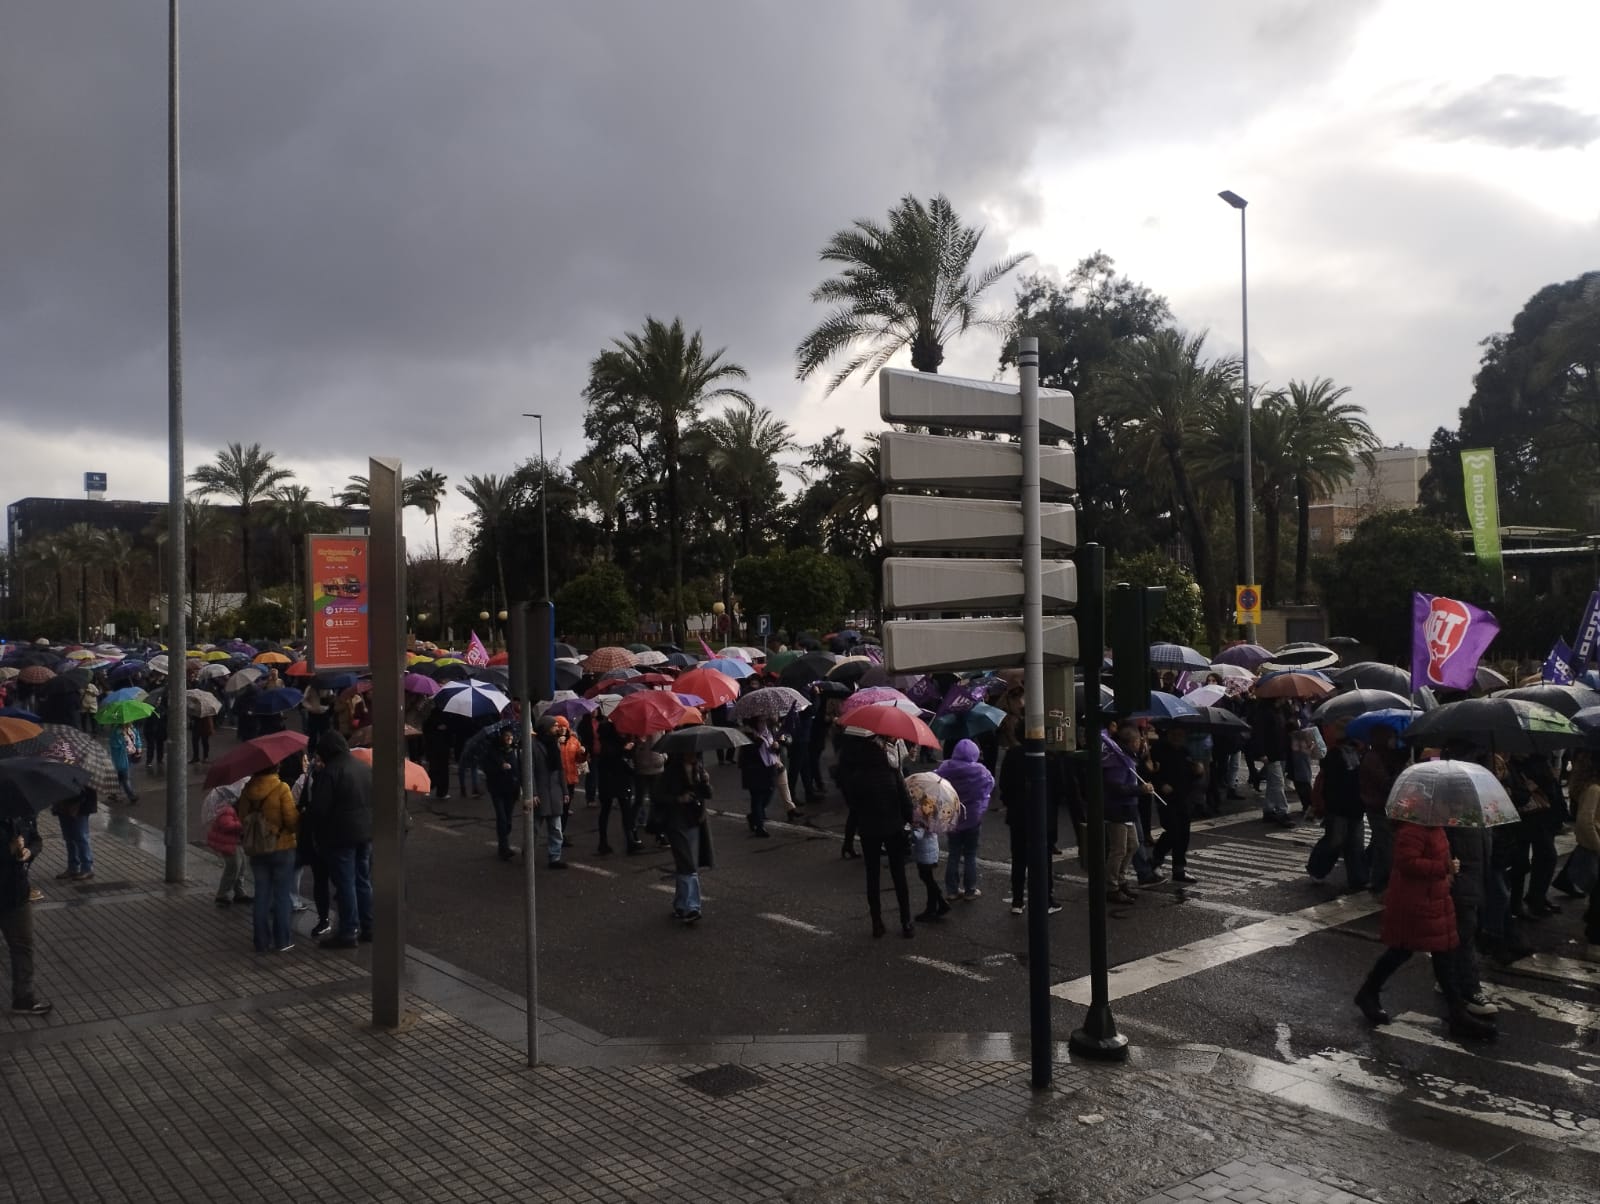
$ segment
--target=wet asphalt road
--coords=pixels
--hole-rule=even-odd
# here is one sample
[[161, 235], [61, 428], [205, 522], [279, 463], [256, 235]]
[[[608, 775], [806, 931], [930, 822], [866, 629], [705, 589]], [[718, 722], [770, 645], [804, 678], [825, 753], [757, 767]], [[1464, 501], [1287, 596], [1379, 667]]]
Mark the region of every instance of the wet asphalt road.
[[[1027, 1030], [1026, 920], [1008, 911], [1007, 834], [1001, 814], [987, 817], [980, 854], [982, 899], [959, 903], [947, 921], [917, 925], [914, 939], [870, 937], [862, 863], [839, 858], [843, 813], [838, 797], [808, 811], [806, 825], [773, 824], [770, 841], [748, 836], [735, 771], [714, 768], [716, 868], [702, 875], [706, 919], [690, 930], [671, 920], [671, 857], [648, 839], [644, 856], [596, 856], [595, 809], [575, 810], [568, 872], [552, 873], [537, 859], [541, 1003], [608, 1035], [676, 1040], [758, 1033], [898, 1034]], [[1187, 890], [1170, 884], [1139, 891], [1139, 902], [1110, 909], [1111, 963], [1138, 978], [1113, 1011], [1133, 1041], [1206, 1043], [1244, 1050], [1389, 1094], [1410, 1096], [1555, 1137], [1600, 1114], [1600, 968], [1581, 964], [1581, 903], [1568, 900], [1563, 914], [1526, 927], [1542, 957], [1506, 970], [1484, 964], [1484, 982], [1505, 1009], [1494, 1045], [1467, 1049], [1448, 1040], [1425, 958], [1416, 958], [1396, 975], [1384, 997], [1395, 1024], [1372, 1030], [1355, 1011], [1350, 997], [1379, 952], [1377, 911], [1360, 915], [1370, 896], [1342, 894], [1340, 868], [1326, 884], [1311, 883], [1302, 870], [1314, 827], [1284, 832], [1261, 825], [1248, 801], [1195, 835], [1190, 869], [1202, 882]], [[497, 860], [489, 801], [457, 796], [439, 802], [412, 796], [406, 897], [410, 943], [520, 994], [523, 989], [523, 862]], [[1066, 995], [1088, 971], [1086, 886], [1070, 850], [1055, 862], [1063, 912], [1052, 918], [1050, 982]], [[1216, 948], [1324, 903], [1338, 910], [1308, 923], [1284, 944], [1265, 943], [1227, 961]], [[1053, 1004], [1055, 1034], [1062, 1039], [1082, 1020], [1082, 1004], [1058, 997]], [[160, 780], [145, 779], [141, 819], [159, 823]], [[912, 870], [912, 910], [920, 912], [925, 898]], [[895, 908], [884, 874], [886, 917]], [[201, 794], [195, 774], [191, 813]]]

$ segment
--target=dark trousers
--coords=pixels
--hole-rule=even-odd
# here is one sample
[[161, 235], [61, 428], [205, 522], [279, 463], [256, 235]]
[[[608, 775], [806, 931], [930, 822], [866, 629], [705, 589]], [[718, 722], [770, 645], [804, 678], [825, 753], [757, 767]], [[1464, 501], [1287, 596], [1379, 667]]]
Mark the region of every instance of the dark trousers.
[[[1010, 839], [1012, 901], [1015, 906], [1026, 901], [1030, 858], [1026, 816], [1018, 813], [1008, 827]], [[1049, 902], [1054, 903], [1053, 880], [1048, 882], [1046, 897]]]
[[635, 842], [638, 807], [635, 794], [630, 785], [626, 783], [617, 790], [602, 790], [599, 801], [598, 831], [600, 848], [609, 849], [609, 820], [614, 806], [620, 810], [622, 835], [625, 846], [632, 846]]
[[335, 848], [329, 852], [330, 869], [339, 909], [339, 937], [354, 938], [360, 934], [371, 935], [373, 923], [373, 894], [371, 878], [372, 844], [364, 841], [361, 845]]
[[447, 748], [442, 750], [436, 749], [429, 754], [427, 765], [430, 778], [431, 793], [434, 798], [444, 798], [448, 796], [450, 783], [449, 768], [449, 753]]
[[1597, 880], [1590, 892], [1585, 917], [1585, 929], [1586, 941], [1591, 945], [1600, 946], [1600, 879]]
[[[1460, 993], [1457, 976], [1457, 949], [1448, 952], [1431, 954], [1432, 967], [1435, 978], [1448, 1003], [1454, 1006], [1459, 1003]], [[1365, 987], [1379, 991], [1392, 975], [1412, 957], [1412, 950], [1387, 948], [1377, 961], [1368, 977]]]
[[516, 790], [502, 791], [491, 788], [490, 793], [491, 802], [495, 815], [496, 834], [498, 847], [503, 851], [509, 849], [509, 837], [511, 833], [518, 802], [518, 794]]
[[929, 914], [936, 913], [944, 901], [944, 897], [938, 884], [934, 866], [918, 863], [917, 868], [918, 875], [926, 890], [927, 896], [927, 905], [926, 909]]
[[0, 912], [0, 933], [7, 945], [11, 967], [13, 1007], [29, 1007], [33, 1005], [34, 946], [30, 906], [25, 902]]
[[1522, 822], [1528, 851], [1528, 872], [1525, 899], [1530, 902], [1541, 902], [1546, 900], [1554, 878], [1557, 858], [1555, 841], [1561, 822], [1558, 812], [1551, 807], [1544, 810], [1526, 814]]
[[202, 733], [194, 730], [191, 734], [191, 761], [209, 761], [211, 733]]
[[1455, 979], [1462, 998], [1470, 999], [1477, 995], [1481, 988], [1475, 945], [1479, 924], [1480, 904], [1458, 900], [1455, 904], [1459, 943], [1455, 952]]
[[1173, 872], [1180, 874], [1186, 872], [1186, 860], [1191, 837], [1192, 814], [1189, 802], [1184, 798], [1161, 803], [1163, 831], [1154, 848], [1154, 861], [1157, 866], [1170, 854]]
[[749, 788], [750, 806], [748, 817], [749, 825], [752, 831], [764, 830], [766, 819], [766, 810], [775, 792], [775, 786], [769, 782], [767, 785]]
[[898, 905], [902, 925], [910, 924], [911, 920], [908, 884], [905, 867], [908, 850], [908, 841], [905, 833], [896, 833], [887, 837], [861, 836], [862, 856], [865, 867], [866, 884], [870, 913], [875, 920], [881, 917], [879, 856], [883, 853], [887, 853], [888, 865]]
[[311, 868], [313, 884], [312, 894], [313, 902], [319, 921], [325, 921], [329, 918], [331, 903], [331, 879], [326, 859], [320, 854], [308, 849], [302, 849], [300, 856], [300, 865]]

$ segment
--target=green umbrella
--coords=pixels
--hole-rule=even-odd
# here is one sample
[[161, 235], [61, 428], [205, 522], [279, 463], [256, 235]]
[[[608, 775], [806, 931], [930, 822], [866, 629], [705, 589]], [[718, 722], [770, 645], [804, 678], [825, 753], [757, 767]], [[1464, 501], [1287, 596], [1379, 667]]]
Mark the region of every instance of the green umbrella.
[[802, 650], [789, 650], [772, 655], [768, 658], [766, 664], [766, 670], [771, 673], [777, 674], [790, 665], [801, 658], [806, 653]]
[[143, 701], [126, 700], [100, 706], [97, 715], [97, 721], [103, 725], [122, 725], [136, 722], [155, 714], [155, 708]]

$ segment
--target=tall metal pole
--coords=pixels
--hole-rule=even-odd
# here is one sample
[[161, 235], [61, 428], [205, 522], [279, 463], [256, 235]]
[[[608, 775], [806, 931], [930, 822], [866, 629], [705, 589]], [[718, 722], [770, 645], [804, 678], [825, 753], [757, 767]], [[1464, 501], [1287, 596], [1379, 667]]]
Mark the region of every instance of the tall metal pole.
[[1087, 821], [1082, 839], [1085, 864], [1088, 875], [1091, 1001], [1083, 1026], [1072, 1033], [1068, 1044], [1075, 1054], [1101, 1060], [1121, 1060], [1128, 1056], [1128, 1040], [1118, 1032], [1109, 1004], [1104, 789], [1100, 758], [1101, 742], [1100, 666], [1105, 648], [1104, 548], [1091, 542], [1080, 550], [1080, 590], [1077, 611], [1080, 628], [1080, 653], [1084, 668], [1085, 746], [1081, 751], [1087, 788]]
[[1028, 844], [1027, 884], [1031, 1082], [1034, 1088], [1047, 1088], [1052, 1080], [1052, 1059], [1048, 908], [1051, 892], [1046, 813], [1047, 799], [1044, 692], [1044, 648], [1042, 602], [1042, 540], [1040, 498], [1039, 350], [1036, 337], [1023, 337], [1019, 342], [1020, 399], [1022, 462], [1021, 502], [1023, 523], [1024, 733], [1023, 739], [1025, 804]]
[[403, 763], [405, 752], [402, 682], [405, 638], [405, 564], [401, 512], [403, 478], [399, 459], [369, 458], [370, 525], [369, 558], [369, 613], [372, 684], [373, 906], [372, 1025], [395, 1030], [402, 1022], [404, 997], [404, 820]]
[[548, 528], [547, 493], [548, 477], [544, 451], [542, 414], [523, 414], [538, 421], [539, 452], [541, 472], [541, 493], [540, 498], [543, 588], [543, 599], [551, 600], [550, 586]]
[[182, 370], [179, 70], [179, 2], [169, 0], [168, 161], [168, 420], [169, 433], [168, 550], [170, 558], [166, 575], [168, 651], [165, 847], [165, 881], [170, 884], [183, 883], [186, 869], [188, 782], [187, 674], [184, 665], [187, 647], [184, 569], [187, 562], [185, 543], [186, 532]]
[[[511, 686], [519, 708], [521, 801], [523, 829], [526, 1034], [526, 1063], [530, 1068], [538, 1065], [537, 912], [536, 900], [535, 851], [537, 816], [534, 775], [533, 720], [534, 701], [543, 694], [535, 688], [532, 678], [533, 608], [526, 602], [518, 602], [512, 607], [510, 633]], [[541, 606], [538, 619], [547, 622], [547, 615]]]
[[[1241, 329], [1242, 351], [1241, 365], [1243, 430], [1242, 435], [1243, 461], [1241, 469], [1243, 512], [1240, 518], [1242, 584], [1255, 586], [1253, 530], [1253, 459], [1251, 417], [1252, 409], [1248, 370], [1248, 315], [1246, 215], [1247, 201], [1230, 190], [1224, 190], [1217, 195], [1238, 212], [1240, 220], [1241, 292]], [[1254, 641], [1256, 637], [1255, 623], [1247, 620], [1244, 625], [1247, 639]]]

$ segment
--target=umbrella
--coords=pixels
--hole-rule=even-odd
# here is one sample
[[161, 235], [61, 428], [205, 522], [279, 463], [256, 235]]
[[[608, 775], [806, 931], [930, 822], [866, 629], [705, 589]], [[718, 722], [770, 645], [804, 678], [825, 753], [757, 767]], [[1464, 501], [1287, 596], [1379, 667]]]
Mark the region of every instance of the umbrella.
[[1309, 642], [1299, 642], [1284, 645], [1271, 656], [1271, 663], [1287, 668], [1322, 669], [1329, 668], [1338, 664], [1339, 654], [1322, 644]]
[[[431, 781], [429, 773], [425, 767], [409, 759], [403, 759], [403, 790], [421, 793], [431, 791]], [[373, 750], [369, 747], [360, 747], [351, 749], [351, 756], [371, 766], [373, 759]]]
[[702, 667], [711, 669], [721, 673], [737, 681], [755, 674], [756, 670], [746, 659], [727, 656], [720, 656], [703, 662]]
[[1349, 721], [1344, 730], [1345, 736], [1360, 741], [1370, 741], [1375, 730], [1379, 728], [1387, 728], [1399, 734], [1404, 733], [1415, 719], [1424, 712], [1408, 707], [1402, 708], [1391, 708], [1368, 711]]
[[22, 720], [37, 724], [41, 722], [40, 717], [34, 712], [15, 706], [0, 707], [0, 718], [8, 718]]
[[1441, 705], [1414, 720], [1407, 733], [1408, 741], [1415, 746], [1442, 745], [1453, 738], [1512, 755], [1522, 755], [1553, 751], [1581, 743], [1584, 734], [1559, 713], [1534, 703], [1500, 697], [1468, 699]]
[[101, 700], [102, 705], [110, 704], [125, 701], [146, 701], [149, 696], [147, 691], [137, 687], [124, 687], [106, 694]]
[[204, 666], [197, 672], [197, 680], [205, 681], [229, 676], [229, 670], [226, 665], [212, 663]]
[[1191, 669], [1207, 670], [1211, 663], [1209, 658], [1190, 647], [1169, 643], [1155, 643], [1149, 647], [1149, 663], [1154, 668]]
[[1193, 715], [1197, 713], [1197, 709], [1176, 696], [1164, 691], [1152, 690], [1149, 695], [1149, 704], [1147, 708], [1134, 713], [1133, 718], [1168, 719], [1175, 718], [1181, 715]]
[[191, 716], [202, 717], [211, 717], [220, 713], [221, 707], [219, 700], [209, 691], [194, 689], [189, 689], [187, 693], [187, 711]]
[[961, 720], [967, 736], [978, 735], [998, 730], [1006, 718], [1006, 712], [1000, 708], [986, 703], [977, 703], [957, 717]]
[[0, 666], [0, 682], [4, 682], [19, 676], [20, 670], [14, 666], [8, 665]]
[[204, 786], [208, 790], [275, 769], [281, 762], [306, 749], [307, 737], [302, 733], [283, 731], [247, 740], [237, 745], [211, 764], [204, 780]]
[[1256, 686], [1256, 697], [1267, 699], [1321, 699], [1333, 691], [1333, 687], [1326, 677], [1314, 672], [1291, 670], [1272, 673], [1262, 678]]
[[636, 642], [624, 646], [627, 651], [634, 654], [652, 650], [650, 645]]
[[803, 694], [789, 687], [781, 686], [771, 686], [754, 690], [740, 698], [734, 706], [733, 715], [739, 722], [748, 722], [760, 717], [772, 720], [781, 719], [794, 712], [808, 708], [812, 704]]
[[43, 697], [76, 697], [80, 695], [88, 680], [81, 679], [73, 670], [68, 670], [39, 687], [38, 694]]
[[42, 728], [38, 723], [19, 718], [0, 718], [0, 745], [13, 745], [41, 736]]
[[301, 660], [293, 663], [283, 671], [283, 676], [290, 678], [298, 678], [311, 677], [315, 671], [309, 661]]
[[1212, 706], [1197, 707], [1195, 713], [1178, 715], [1166, 720], [1159, 721], [1188, 730], [1196, 730], [1214, 734], [1248, 734], [1251, 725], [1239, 716], [1228, 710]]
[[632, 667], [619, 667], [600, 674], [599, 681], [628, 680], [642, 676], [639, 670]]
[[257, 654], [253, 659], [253, 663], [265, 665], [287, 665], [292, 663], [292, 658], [280, 652], [268, 651]]
[[100, 706], [96, 718], [99, 724], [109, 726], [131, 724], [155, 714], [155, 708], [145, 702], [129, 700]]
[[147, 667], [151, 672], [165, 674], [168, 672], [169, 662], [167, 654], [163, 653], [159, 655], [151, 657], [147, 663]]
[[292, 687], [281, 687], [263, 692], [256, 696], [252, 703], [252, 712], [258, 715], [272, 715], [285, 713], [299, 706], [303, 697], [302, 691]]
[[686, 671], [678, 676], [676, 688], [681, 692], [695, 694], [706, 700], [709, 706], [716, 707], [731, 703], [739, 697], [740, 691], [736, 682], [714, 669], [698, 668]]
[[1411, 710], [1407, 696], [1378, 689], [1355, 689], [1334, 696], [1319, 705], [1312, 713], [1311, 717], [1318, 725], [1342, 719], [1351, 719], [1367, 712], [1388, 709]]
[[77, 648], [66, 653], [66, 659], [75, 660], [91, 660], [95, 659], [95, 654], [91, 651], [81, 648]]
[[576, 686], [583, 678], [583, 671], [579, 665], [568, 661], [557, 661], [554, 665], [554, 680], [558, 689], [569, 689]]
[[697, 753], [736, 748], [750, 743], [750, 737], [736, 728], [709, 726], [701, 724], [677, 729], [660, 736], [653, 746], [653, 750], [671, 757], [690, 751]]
[[771, 655], [767, 660], [766, 665], [767, 670], [774, 673], [779, 673], [804, 655], [803, 651], [791, 649]]
[[635, 663], [635, 654], [626, 648], [614, 646], [607, 646], [596, 649], [581, 661], [583, 668], [592, 673], [598, 673], [617, 668], [631, 668]]
[[1519, 700], [1539, 704], [1570, 718], [1584, 708], [1585, 702], [1573, 688], [1554, 684], [1538, 685], [1498, 691], [1492, 696], [1496, 698]]
[[663, 666], [668, 663], [668, 655], [652, 648], [635, 654], [636, 658], [635, 662], [636, 666], [645, 667]]
[[203, 799], [200, 814], [200, 824], [208, 829], [215, 820], [222, 805], [236, 806], [246, 781], [241, 781], [217, 787], [208, 791]]
[[574, 697], [550, 703], [541, 714], [541, 719], [547, 716], [557, 716], [566, 720], [569, 726], [575, 727], [582, 718], [598, 708], [599, 704], [594, 701]]
[[1505, 676], [1489, 667], [1480, 665], [1475, 672], [1475, 679], [1477, 687], [1485, 691], [1491, 692], [1506, 689], [1511, 684]]
[[1400, 667], [1376, 662], [1358, 662], [1338, 670], [1330, 675], [1343, 688], [1385, 690], [1403, 696], [1411, 695], [1411, 683], [1409, 671]]
[[266, 671], [258, 667], [252, 666], [237, 671], [230, 676], [225, 684], [224, 688], [227, 693], [237, 693], [249, 685], [266, 676]]
[[415, 694], [422, 696], [431, 696], [437, 693], [441, 687], [431, 678], [421, 673], [405, 673], [402, 683], [403, 692]]
[[[1102, 711], [1114, 709], [1115, 705], [1115, 692], [1109, 687], [1100, 683], [1099, 688], [1099, 703]], [[1084, 682], [1079, 681], [1074, 684], [1075, 706], [1076, 713], [1080, 715], [1084, 714], [1087, 708]]]
[[592, 701], [597, 704], [601, 716], [609, 716], [626, 695], [614, 693], [603, 693], [594, 697]]
[[835, 665], [839, 658], [829, 653], [816, 651], [805, 654], [785, 667], [779, 674], [780, 684], [803, 690], [812, 682], [826, 678], [829, 669]]
[[925, 746], [937, 749], [941, 743], [937, 735], [919, 717], [907, 713], [894, 706], [866, 706], [853, 712], [845, 728], [846, 732], [853, 734], [863, 733]]
[[666, 664], [678, 668], [692, 668], [698, 663], [695, 657], [687, 653], [679, 651], [666, 653]]
[[40, 757], [14, 757], [0, 761], [0, 809], [7, 813], [33, 814], [80, 796], [89, 788], [89, 774], [80, 767]]
[[611, 713], [610, 720], [618, 732], [626, 735], [643, 736], [672, 730], [680, 724], [689, 708], [670, 693], [646, 690], [624, 697]]
[[932, 771], [910, 775], [906, 780], [906, 787], [912, 803], [914, 822], [931, 832], [941, 834], [949, 832], [965, 812], [955, 787]]
[[579, 653], [574, 647], [569, 644], [561, 642], [555, 642], [552, 646], [552, 656], [557, 658], [576, 659], [579, 657]]
[[1254, 672], [1258, 666], [1272, 659], [1272, 652], [1257, 644], [1241, 643], [1224, 649], [1215, 659], [1216, 663], [1241, 667]]
[[1217, 684], [1210, 684], [1200, 686], [1182, 695], [1181, 700], [1197, 708], [1214, 706], [1228, 694], [1225, 686]]
[[1588, 735], [1600, 735], [1600, 706], [1581, 709], [1570, 717], [1570, 722], [1582, 732]]
[[841, 659], [829, 669], [825, 676], [828, 680], [849, 684], [859, 683], [862, 678], [875, 664], [870, 658], [863, 656], [849, 656]]
[[102, 798], [110, 798], [119, 790], [118, 777], [104, 743], [79, 728], [49, 723], [41, 725], [41, 734], [31, 740], [12, 745], [0, 745], [0, 757], [34, 756], [80, 766], [90, 775], [90, 784]]
[[895, 705], [906, 704], [913, 708], [910, 713], [920, 713], [922, 708], [913, 703], [900, 690], [884, 686], [857, 690], [847, 698], [841, 706], [839, 714], [844, 715], [861, 706], [876, 705]]
[[1474, 762], [1459, 760], [1439, 760], [1418, 763], [1404, 769], [1393, 783], [1385, 809], [1386, 815], [1393, 820], [1418, 824], [1427, 827], [1460, 827], [1481, 828], [1516, 823], [1520, 818], [1504, 787], [1491, 771]]
[[742, 660], [748, 662], [751, 658], [747, 649], [741, 646], [730, 646], [722, 649], [716, 653], [716, 658], [728, 658]]
[[39, 685], [50, 680], [56, 676], [55, 671], [42, 665], [33, 664], [25, 667], [20, 671], [18, 680], [27, 685]]
[[498, 689], [485, 683], [469, 680], [458, 682], [453, 682], [443, 687], [435, 697], [435, 706], [442, 709], [444, 713], [476, 719], [490, 718], [499, 715], [510, 703], [510, 699]]

